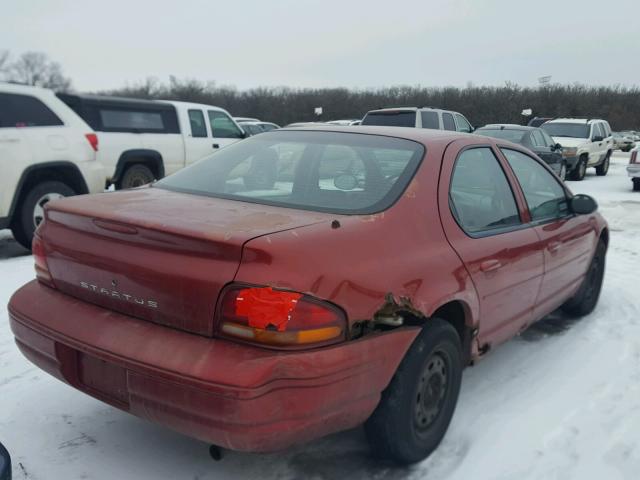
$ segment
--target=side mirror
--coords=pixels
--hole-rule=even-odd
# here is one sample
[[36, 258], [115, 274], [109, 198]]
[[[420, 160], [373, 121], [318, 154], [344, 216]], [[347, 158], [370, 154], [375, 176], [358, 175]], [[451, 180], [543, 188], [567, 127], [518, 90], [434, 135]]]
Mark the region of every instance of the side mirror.
[[592, 140], [595, 142], [600, 142], [604, 140], [605, 139], [601, 136], [599, 135], [595, 135], [597, 136], [594, 136]]
[[594, 198], [593, 198], [588, 195], [581, 194], [577, 194], [570, 199], [570, 208], [572, 212], [576, 214], [583, 215], [590, 214], [596, 211], [598, 207], [597, 203]]
[[563, 150], [562, 149], [562, 145], [558, 143], [557, 142], [554, 146], [554, 150], [559, 151]]
[[0, 442], [0, 480], [11, 480], [12, 476], [11, 458], [4, 446]]

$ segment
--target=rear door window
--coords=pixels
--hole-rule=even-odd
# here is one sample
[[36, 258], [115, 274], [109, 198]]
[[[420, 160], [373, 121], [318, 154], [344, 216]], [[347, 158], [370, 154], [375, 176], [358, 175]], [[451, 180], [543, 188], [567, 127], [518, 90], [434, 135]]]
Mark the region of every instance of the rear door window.
[[188, 111], [192, 137], [197, 138], [202, 138], [207, 137], [207, 130], [204, 115], [202, 111], [193, 109]]
[[446, 112], [442, 114], [443, 118], [443, 125], [445, 130], [455, 131], [456, 127], [453, 116], [451, 113], [446, 113]]
[[32, 127], [55, 126], [63, 125], [63, 121], [40, 100], [29, 95], [0, 93], [0, 127]]
[[453, 214], [461, 228], [471, 234], [516, 226], [521, 223], [517, 206], [513, 193], [503, 170], [491, 149], [486, 147], [465, 150], [459, 156], [455, 163], [450, 186], [450, 206]]
[[372, 112], [367, 114], [361, 123], [362, 125], [377, 126], [415, 127], [416, 123], [416, 111], [381, 111], [379, 112]]
[[223, 112], [210, 110], [209, 109], [208, 114], [213, 138], [242, 138], [243, 134], [242, 132], [228, 115]]
[[439, 120], [438, 113], [434, 111], [421, 111], [422, 128], [435, 129], [440, 129], [440, 124]]
[[532, 132], [533, 144], [536, 146], [541, 147], [545, 147], [547, 146], [545, 141], [542, 135], [539, 131], [534, 131]]

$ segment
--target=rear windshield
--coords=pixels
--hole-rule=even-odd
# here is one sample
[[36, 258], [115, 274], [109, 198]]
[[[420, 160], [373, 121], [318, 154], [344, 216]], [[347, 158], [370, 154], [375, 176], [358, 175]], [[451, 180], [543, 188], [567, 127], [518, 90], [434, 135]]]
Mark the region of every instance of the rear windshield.
[[374, 112], [368, 113], [362, 121], [360, 125], [381, 126], [416, 127], [416, 111], [384, 111], [382, 112]]
[[278, 130], [255, 136], [232, 145], [156, 183], [157, 187], [182, 192], [278, 206], [344, 214], [365, 214], [379, 212], [391, 206], [406, 188], [424, 155], [424, 146], [410, 140], [372, 135], [314, 131], [288, 131]]
[[585, 124], [565, 123], [557, 123], [545, 123], [540, 127], [553, 137], [585, 138], [589, 138], [589, 126]]
[[506, 140], [515, 143], [521, 143], [526, 132], [521, 130], [493, 129], [478, 129], [475, 133], [479, 135], [500, 139]]

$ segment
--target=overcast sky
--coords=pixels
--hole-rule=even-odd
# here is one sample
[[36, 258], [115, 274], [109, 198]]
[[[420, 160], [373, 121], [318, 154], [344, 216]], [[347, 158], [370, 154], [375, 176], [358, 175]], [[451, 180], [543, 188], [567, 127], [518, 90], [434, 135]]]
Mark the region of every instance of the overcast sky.
[[4, 2], [0, 19], [0, 49], [8, 49], [14, 56], [29, 50], [42, 51], [60, 63], [78, 91], [97, 90], [136, 84], [151, 76], [167, 82], [169, 75], [237, 86], [242, 89], [258, 86], [326, 87], [337, 86], [366, 88], [401, 84], [431, 86], [500, 85], [507, 81], [536, 86], [539, 76], [552, 75], [552, 82], [567, 83], [578, 82], [591, 85], [640, 84], [640, 4], [631, 0], [538, 0], [531, 2], [512, 0], [300, 0], [171, 1], [107, 0], [95, 1], [21, 0]]

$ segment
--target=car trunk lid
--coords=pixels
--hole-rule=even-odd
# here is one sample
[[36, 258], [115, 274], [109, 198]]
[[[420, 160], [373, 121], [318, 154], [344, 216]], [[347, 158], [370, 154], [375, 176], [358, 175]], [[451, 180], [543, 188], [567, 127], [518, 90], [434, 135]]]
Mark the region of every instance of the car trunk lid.
[[51, 202], [47, 208], [47, 219], [37, 232], [43, 239], [48, 266], [56, 288], [79, 299], [139, 318], [201, 335], [213, 335], [214, 309], [220, 290], [234, 278], [241, 260], [243, 245], [249, 240], [266, 234], [304, 226], [326, 220], [326, 215], [322, 214], [173, 192], [156, 188], [144, 188], [130, 191], [77, 197]]

